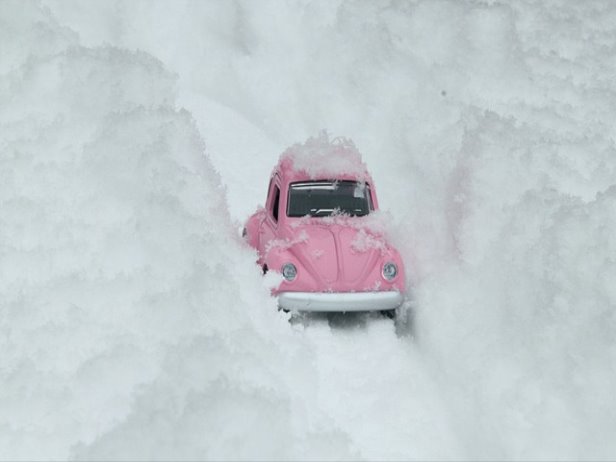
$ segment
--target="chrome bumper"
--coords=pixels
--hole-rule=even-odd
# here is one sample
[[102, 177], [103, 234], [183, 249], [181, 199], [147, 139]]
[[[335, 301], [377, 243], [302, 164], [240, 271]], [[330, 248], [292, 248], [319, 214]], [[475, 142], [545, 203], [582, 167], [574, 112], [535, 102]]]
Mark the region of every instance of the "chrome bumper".
[[346, 292], [342, 293], [298, 292], [282, 292], [278, 294], [278, 303], [279, 307], [286, 310], [295, 311], [336, 312], [367, 311], [371, 311], [390, 310], [398, 308], [403, 302], [403, 296], [400, 292], [394, 291], [386, 291], [384, 292]]

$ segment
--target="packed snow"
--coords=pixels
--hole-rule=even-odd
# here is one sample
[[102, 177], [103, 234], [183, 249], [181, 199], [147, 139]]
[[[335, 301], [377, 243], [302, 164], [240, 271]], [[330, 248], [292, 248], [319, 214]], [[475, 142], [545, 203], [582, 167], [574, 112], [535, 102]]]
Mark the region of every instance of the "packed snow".
[[[0, 459], [313, 459], [616, 459], [616, 147], [616, 6], [613, 2], [467, 1], [146, 1], [0, 0]], [[254, 252], [239, 237], [240, 224], [265, 200], [269, 172], [288, 147], [317, 143], [322, 129], [353, 140], [375, 182], [381, 205], [391, 219], [386, 232], [405, 260], [415, 318], [412, 329], [398, 330], [392, 321], [375, 315], [291, 317], [279, 311], [269, 294], [277, 275], [261, 276]]]

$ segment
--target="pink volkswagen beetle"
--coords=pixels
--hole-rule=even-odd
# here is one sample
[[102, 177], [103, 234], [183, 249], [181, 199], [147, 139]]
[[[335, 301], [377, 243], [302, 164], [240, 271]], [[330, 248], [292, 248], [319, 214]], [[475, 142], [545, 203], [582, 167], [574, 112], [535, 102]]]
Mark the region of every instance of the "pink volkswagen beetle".
[[279, 271], [283, 276], [282, 282], [273, 292], [278, 298], [279, 307], [285, 310], [338, 312], [361, 311], [386, 311], [392, 313], [403, 303], [405, 286], [404, 267], [398, 252], [385, 240], [378, 217], [378, 203], [374, 184], [359, 153], [351, 141], [344, 139], [330, 140], [325, 132], [318, 137], [311, 138], [303, 145], [297, 144], [285, 151], [271, 174], [265, 207], [258, 210], [247, 221], [243, 233], [249, 244], [257, 250], [259, 263], [265, 271]]

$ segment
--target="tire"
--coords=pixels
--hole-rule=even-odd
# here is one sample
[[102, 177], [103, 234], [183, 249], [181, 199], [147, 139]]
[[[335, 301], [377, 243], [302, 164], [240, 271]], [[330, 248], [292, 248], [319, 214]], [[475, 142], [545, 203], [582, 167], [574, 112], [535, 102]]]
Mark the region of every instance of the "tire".
[[394, 319], [396, 316], [396, 309], [391, 309], [393, 310], [381, 310], [379, 313], [383, 316], [388, 318], [389, 319]]

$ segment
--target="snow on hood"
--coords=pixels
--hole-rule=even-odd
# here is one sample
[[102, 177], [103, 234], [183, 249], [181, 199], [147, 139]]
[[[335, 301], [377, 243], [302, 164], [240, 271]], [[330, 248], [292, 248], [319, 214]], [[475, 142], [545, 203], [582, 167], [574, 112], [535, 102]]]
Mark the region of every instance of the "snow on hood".
[[336, 211], [329, 216], [319, 217], [314, 217], [307, 215], [291, 221], [289, 225], [291, 229], [297, 229], [309, 225], [332, 226], [334, 225], [353, 228], [375, 236], [381, 236], [389, 240], [389, 231], [393, 225], [393, 219], [391, 213], [387, 211], [375, 210], [364, 216], [354, 216], [341, 212]]

